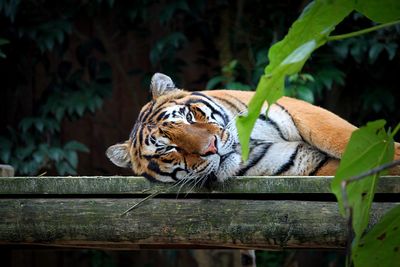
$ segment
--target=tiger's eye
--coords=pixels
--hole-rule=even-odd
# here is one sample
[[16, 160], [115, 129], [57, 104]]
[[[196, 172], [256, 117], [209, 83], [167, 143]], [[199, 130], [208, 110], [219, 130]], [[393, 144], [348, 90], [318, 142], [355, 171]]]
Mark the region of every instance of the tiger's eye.
[[192, 120], [193, 118], [191, 113], [189, 112], [186, 116], [186, 118], [189, 123], [194, 122]]

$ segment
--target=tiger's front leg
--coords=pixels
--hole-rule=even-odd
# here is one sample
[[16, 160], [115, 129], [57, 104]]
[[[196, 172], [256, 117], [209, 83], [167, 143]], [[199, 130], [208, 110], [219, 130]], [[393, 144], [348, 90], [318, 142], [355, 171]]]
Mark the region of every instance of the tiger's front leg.
[[253, 130], [251, 136], [249, 146], [249, 160], [242, 163], [239, 171], [237, 175], [244, 176], [280, 175], [295, 176], [302, 175], [306, 176], [311, 175], [334, 175], [339, 163], [338, 159], [320, 150], [303, 139], [289, 113], [285, 108], [279, 105], [272, 105], [267, 115], [266, 110], [262, 110]]

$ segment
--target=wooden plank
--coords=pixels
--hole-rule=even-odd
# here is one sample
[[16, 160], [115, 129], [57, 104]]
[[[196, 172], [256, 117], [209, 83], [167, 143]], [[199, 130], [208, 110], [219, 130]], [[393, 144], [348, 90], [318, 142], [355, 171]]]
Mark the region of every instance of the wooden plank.
[[[164, 191], [172, 185], [154, 184], [141, 177], [130, 177], [112, 176], [110, 177], [14, 177], [0, 178], [0, 195], [21, 194], [109, 194], [147, 194], [159, 191]], [[235, 177], [222, 184], [215, 184], [210, 188], [206, 188], [191, 190], [192, 194], [201, 193], [227, 193], [231, 194], [274, 193], [296, 193], [300, 194], [307, 193], [320, 193], [329, 194], [332, 177], [278, 177]], [[377, 193], [400, 193], [400, 177], [391, 176], [380, 178], [377, 189]], [[167, 192], [175, 194], [179, 192], [185, 194], [191, 189], [191, 185], [183, 188], [177, 186]]]
[[[337, 204], [333, 202], [280, 201], [193, 199], [150, 199], [124, 216], [120, 214], [140, 199], [108, 199], [104, 198], [82, 199], [37, 199], [0, 199], [0, 244], [34, 244], [68, 246], [105, 246], [109, 248], [153, 248], [167, 245], [171, 247], [194, 247], [209, 246], [218, 247], [275, 249], [288, 248], [344, 248], [346, 240], [346, 222], [338, 213]], [[372, 225], [389, 209], [396, 203], [374, 203], [372, 210]]]

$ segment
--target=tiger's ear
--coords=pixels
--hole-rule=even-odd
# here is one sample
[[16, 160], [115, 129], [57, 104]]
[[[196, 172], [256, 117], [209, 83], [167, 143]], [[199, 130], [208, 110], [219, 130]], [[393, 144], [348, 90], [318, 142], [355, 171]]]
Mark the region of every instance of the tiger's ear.
[[125, 142], [120, 144], [116, 144], [109, 147], [106, 152], [106, 156], [116, 165], [120, 167], [127, 168], [129, 168], [131, 164], [130, 162], [129, 149], [129, 142], [127, 141]]
[[158, 98], [159, 96], [167, 94], [172, 91], [179, 90], [175, 85], [171, 78], [168, 76], [164, 74], [160, 73], [155, 73], [152, 77], [151, 81], [150, 88], [153, 98], [154, 99]]

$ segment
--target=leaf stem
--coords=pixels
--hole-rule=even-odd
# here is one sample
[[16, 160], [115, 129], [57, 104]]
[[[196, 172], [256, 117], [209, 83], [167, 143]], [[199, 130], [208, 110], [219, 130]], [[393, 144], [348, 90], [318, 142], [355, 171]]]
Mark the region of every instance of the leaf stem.
[[391, 138], [395, 138], [394, 137], [400, 129], [400, 122], [395, 128], [391, 135]]
[[391, 162], [383, 164], [377, 167], [365, 172], [360, 174], [360, 175], [353, 176], [346, 180], [347, 185], [348, 183], [360, 180], [367, 176], [369, 176], [380, 172], [384, 170], [388, 169], [397, 165], [400, 165], [400, 160], [396, 160]]
[[333, 41], [345, 39], [358, 36], [374, 31], [400, 23], [400, 20], [396, 20], [398, 21], [394, 21], [377, 25], [372, 27], [357, 31], [344, 34], [329, 36], [327, 37], [327, 41]]

